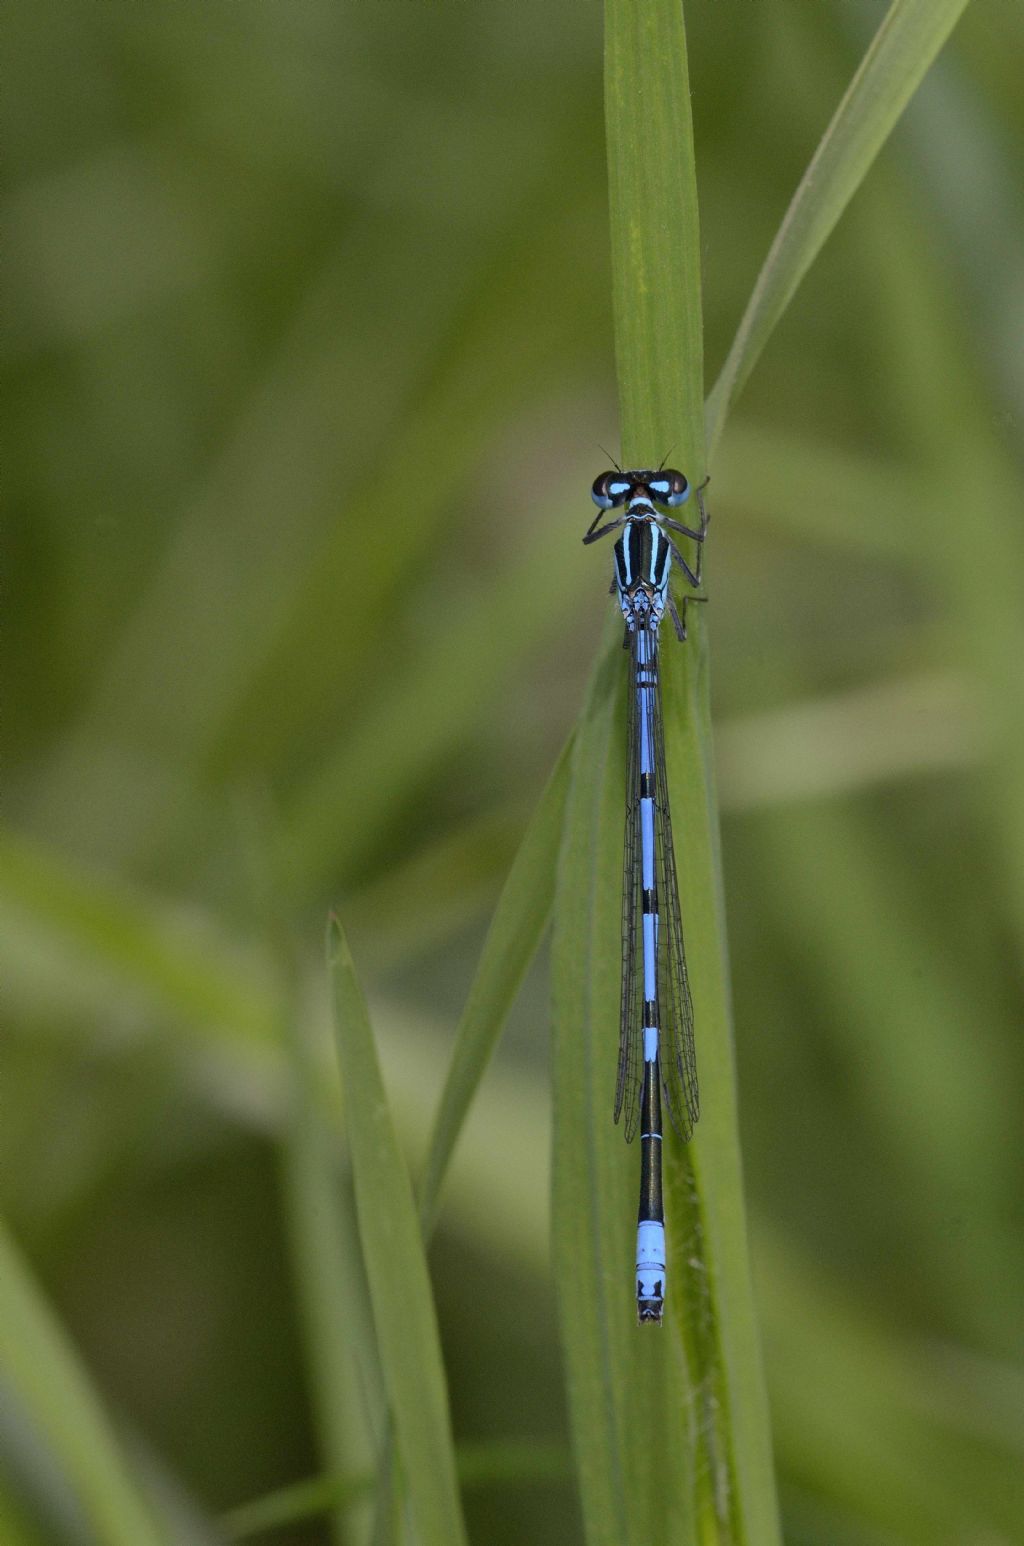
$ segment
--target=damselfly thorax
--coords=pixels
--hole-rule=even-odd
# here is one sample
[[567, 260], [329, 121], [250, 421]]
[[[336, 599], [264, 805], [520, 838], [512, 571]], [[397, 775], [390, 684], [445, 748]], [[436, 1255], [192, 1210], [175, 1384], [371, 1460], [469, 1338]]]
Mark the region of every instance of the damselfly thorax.
[[656, 524], [655, 511], [648, 513], [628, 514], [622, 533], [614, 548], [615, 582], [621, 609], [628, 628], [658, 626], [665, 610], [672, 556], [669, 542]]

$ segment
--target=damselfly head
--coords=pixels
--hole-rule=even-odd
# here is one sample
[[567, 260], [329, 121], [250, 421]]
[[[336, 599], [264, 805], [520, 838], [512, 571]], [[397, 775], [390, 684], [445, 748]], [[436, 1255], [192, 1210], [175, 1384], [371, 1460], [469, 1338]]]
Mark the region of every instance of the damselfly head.
[[656, 470], [609, 471], [601, 474], [592, 485], [592, 499], [600, 509], [616, 508], [646, 495], [651, 502], [674, 508], [682, 504], [688, 497], [689, 485], [685, 476], [676, 470], [663, 468]]

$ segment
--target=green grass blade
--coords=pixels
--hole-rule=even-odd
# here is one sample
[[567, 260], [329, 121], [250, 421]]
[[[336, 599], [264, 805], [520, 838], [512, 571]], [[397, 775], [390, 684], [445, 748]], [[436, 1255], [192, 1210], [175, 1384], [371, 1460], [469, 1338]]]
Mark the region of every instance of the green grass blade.
[[221, 1525], [228, 1540], [246, 1540], [310, 1519], [321, 1517], [331, 1513], [338, 1514], [371, 1497], [373, 1488], [373, 1471], [365, 1471], [346, 1477], [318, 1476], [296, 1482], [234, 1508], [222, 1518]]
[[[291, 1057], [291, 1099], [282, 1160], [285, 1206], [322, 1464], [332, 1472], [359, 1470], [372, 1466], [374, 1444], [385, 1422], [365, 1287], [358, 1270], [359, 1253], [350, 1195], [339, 1186], [337, 1133], [330, 1127], [320, 1094], [321, 1069], [308, 1042], [293, 998], [293, 1020], [284, 1037]], [[339, 1499], [332, 1522], [334, 1540], [345, 1544], [366, 1539], [368, 1512], [345, 1518], [345, 1499]]]
[[707, 402], [707, 439], [709, 454], [713, 454], [729, 411], [800, 282], [861, 183], [897, 120], [964, 10], [968, 0], [894, 0], [839, 105], [793, 197], [762, 268], [724, 366]]
[[409, 1504], [421, 1546], [457, 1546], [466, 1539], [457, 1484], [446, 1383], [431, 1287], [410, 1183], [391, 1120], [366, 1007], [340, 925], [332, 919], [329, 944], [338, 1052], [342, 1075], [359, 1224], [382, 1369]]
[[49, 1309], [5, 1227], [0, 1222], [0, 1372], [44, 1436], [97, 1540], [108, 1546], [166, 1546], [170, 1538], [159, 1525], [133, 1479], [99, 1399], [64, 1332]]
[[605, 100], [616, 356], [624, 465], [655, 466], [664, 458], [675, 458], [694, 482], [703, 476], [703, 364], [699, 232], [685, 31], [679, 0], [606, 0]]
[[[436, 1222], [443, 1182], [474, 1095], [490, 1061], [517, 992], [549, 920], [554, 895], [555, 865], [563, 819], [572, 740], [560, 757], [523, 838], [501, 894], [460, 1023], [432, 1131], [419, 1198], [420, 1227], [425, 1241], [429, 1239]], [[381, 1453], [377, 1511], [381, 1530], [392, 1512], [393, 1460], [389, 1441]]]
[[[365, 1282], [360, 1271], [360, 1252], [352, 1191], [341, 1179], [336, 1106], [332, 1108], [325, 1088], [323, 1055], [330, 1045], [302, 987], [302, 962], [279, 902], [284, 893], [279, 850], [274, 842], [270, 813], [262, 799], [251, 795], [238, 801], [238, 822], [255, 913], [262, 927], [267, 953], [276, 966], [279, 1041], [287, 1057], [285, 1116], [279, 1148], [283, 1203], [320, 1458], [326, 1472], [341, 1475], [368, 1469], [385, 1422], [382, 1388]], [[331, 1530], [336, 1546], [351, 1546], [368, 1538], [369, 1510], [347, 1512], [340, 1506], [332, 1513]]]
[[[703, 618], [693, 618], [689, 643], [663, 649], [667, 754], [696, 1017], [705, 1114], [690, 1149], [667, 1145], [670, 1257], [669, 1315], [662, 1334], [636, 1327], [631, 1266], [639, 1164], [610, 1120], [617, 1040], [625, 682], [622, 651], [611, 647], [595, 673], [575, 746], [559, 875], [552, 971], [555, 1011], [554, 1250], [582, 1499], [589, 1542], [638, 1543], [656, 1539], [769, 1546], [778, 1539], [769, 1429], [748, 1268], [735, 1104], [717, 824], [711, 770], [707, 650]], [[606, 100], [615, 321], [624, 462], [641, 466], [669, 454], [695, 481], [703, 475], [703, 402], [699, 236], [684, 22], [677, 0], [607, 0]]]
[[424, 1238], [428, 1238], [435, 1223], [443, 1180], [470, 1105], [492, 1055], [521, 982], [548, 923], [554, 895], [555, 864], [563, 823], [572, 742], [560, 756], [528, 827], [501, 894], [459, 1026], [445, 1084], [434, 1125], [418, 1201]]

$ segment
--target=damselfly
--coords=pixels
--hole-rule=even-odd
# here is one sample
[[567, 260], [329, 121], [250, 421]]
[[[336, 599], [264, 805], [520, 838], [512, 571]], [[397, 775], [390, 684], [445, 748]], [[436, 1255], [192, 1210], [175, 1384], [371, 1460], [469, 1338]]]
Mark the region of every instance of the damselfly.
[[[618, 529], [613, 587], [625, 621], [624, 647], [631, 651], [623, 886], [621, 1019], [615, 1121], [623, 1116], [627, 1141], [641, 1132], [641, 1183], [636, 1256], [636, 1292], [639, 1321], [661, 1322], [666, 1280], [666, 1255], [662, 1173], [662, 1097], [679, 1136], [687, 1140], [699, 1114], [692, 1006], [686, 967], [668, 796], [658, 663], [658, 631], [666, 609], [680, 641], [686, 640], [686, 604], [706, 598], [688, 595], [678, 610], [669, 585], [673, 561], [695, 591], [701, 586], [703, 544], [709, 522], [700, 487], [695, 490], [701, 523], [695, 531], [658, 510], [680, 507], [691, 493], [687, 479], [674, 469], [607, 471], [594, 482], [591, 495], [600, 510], [583, 539], [588, 544]], [[694, 540], [697, 558], [692, 569], [669, 532]], [[599, 527], [602, 512], [622, 512]]]

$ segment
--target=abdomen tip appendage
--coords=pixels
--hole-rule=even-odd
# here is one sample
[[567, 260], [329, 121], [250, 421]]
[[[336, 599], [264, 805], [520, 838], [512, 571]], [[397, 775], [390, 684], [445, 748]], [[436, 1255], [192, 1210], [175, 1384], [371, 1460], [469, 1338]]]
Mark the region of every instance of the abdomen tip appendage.
[[663, 1223], [652, 1220], [645, 1220], [638, 1223], [636, 1268], [638, 1319], [641, 1323], [648, 1321], [661, 1323], [666, 1278], [665, 1249], [665, 1228]]

